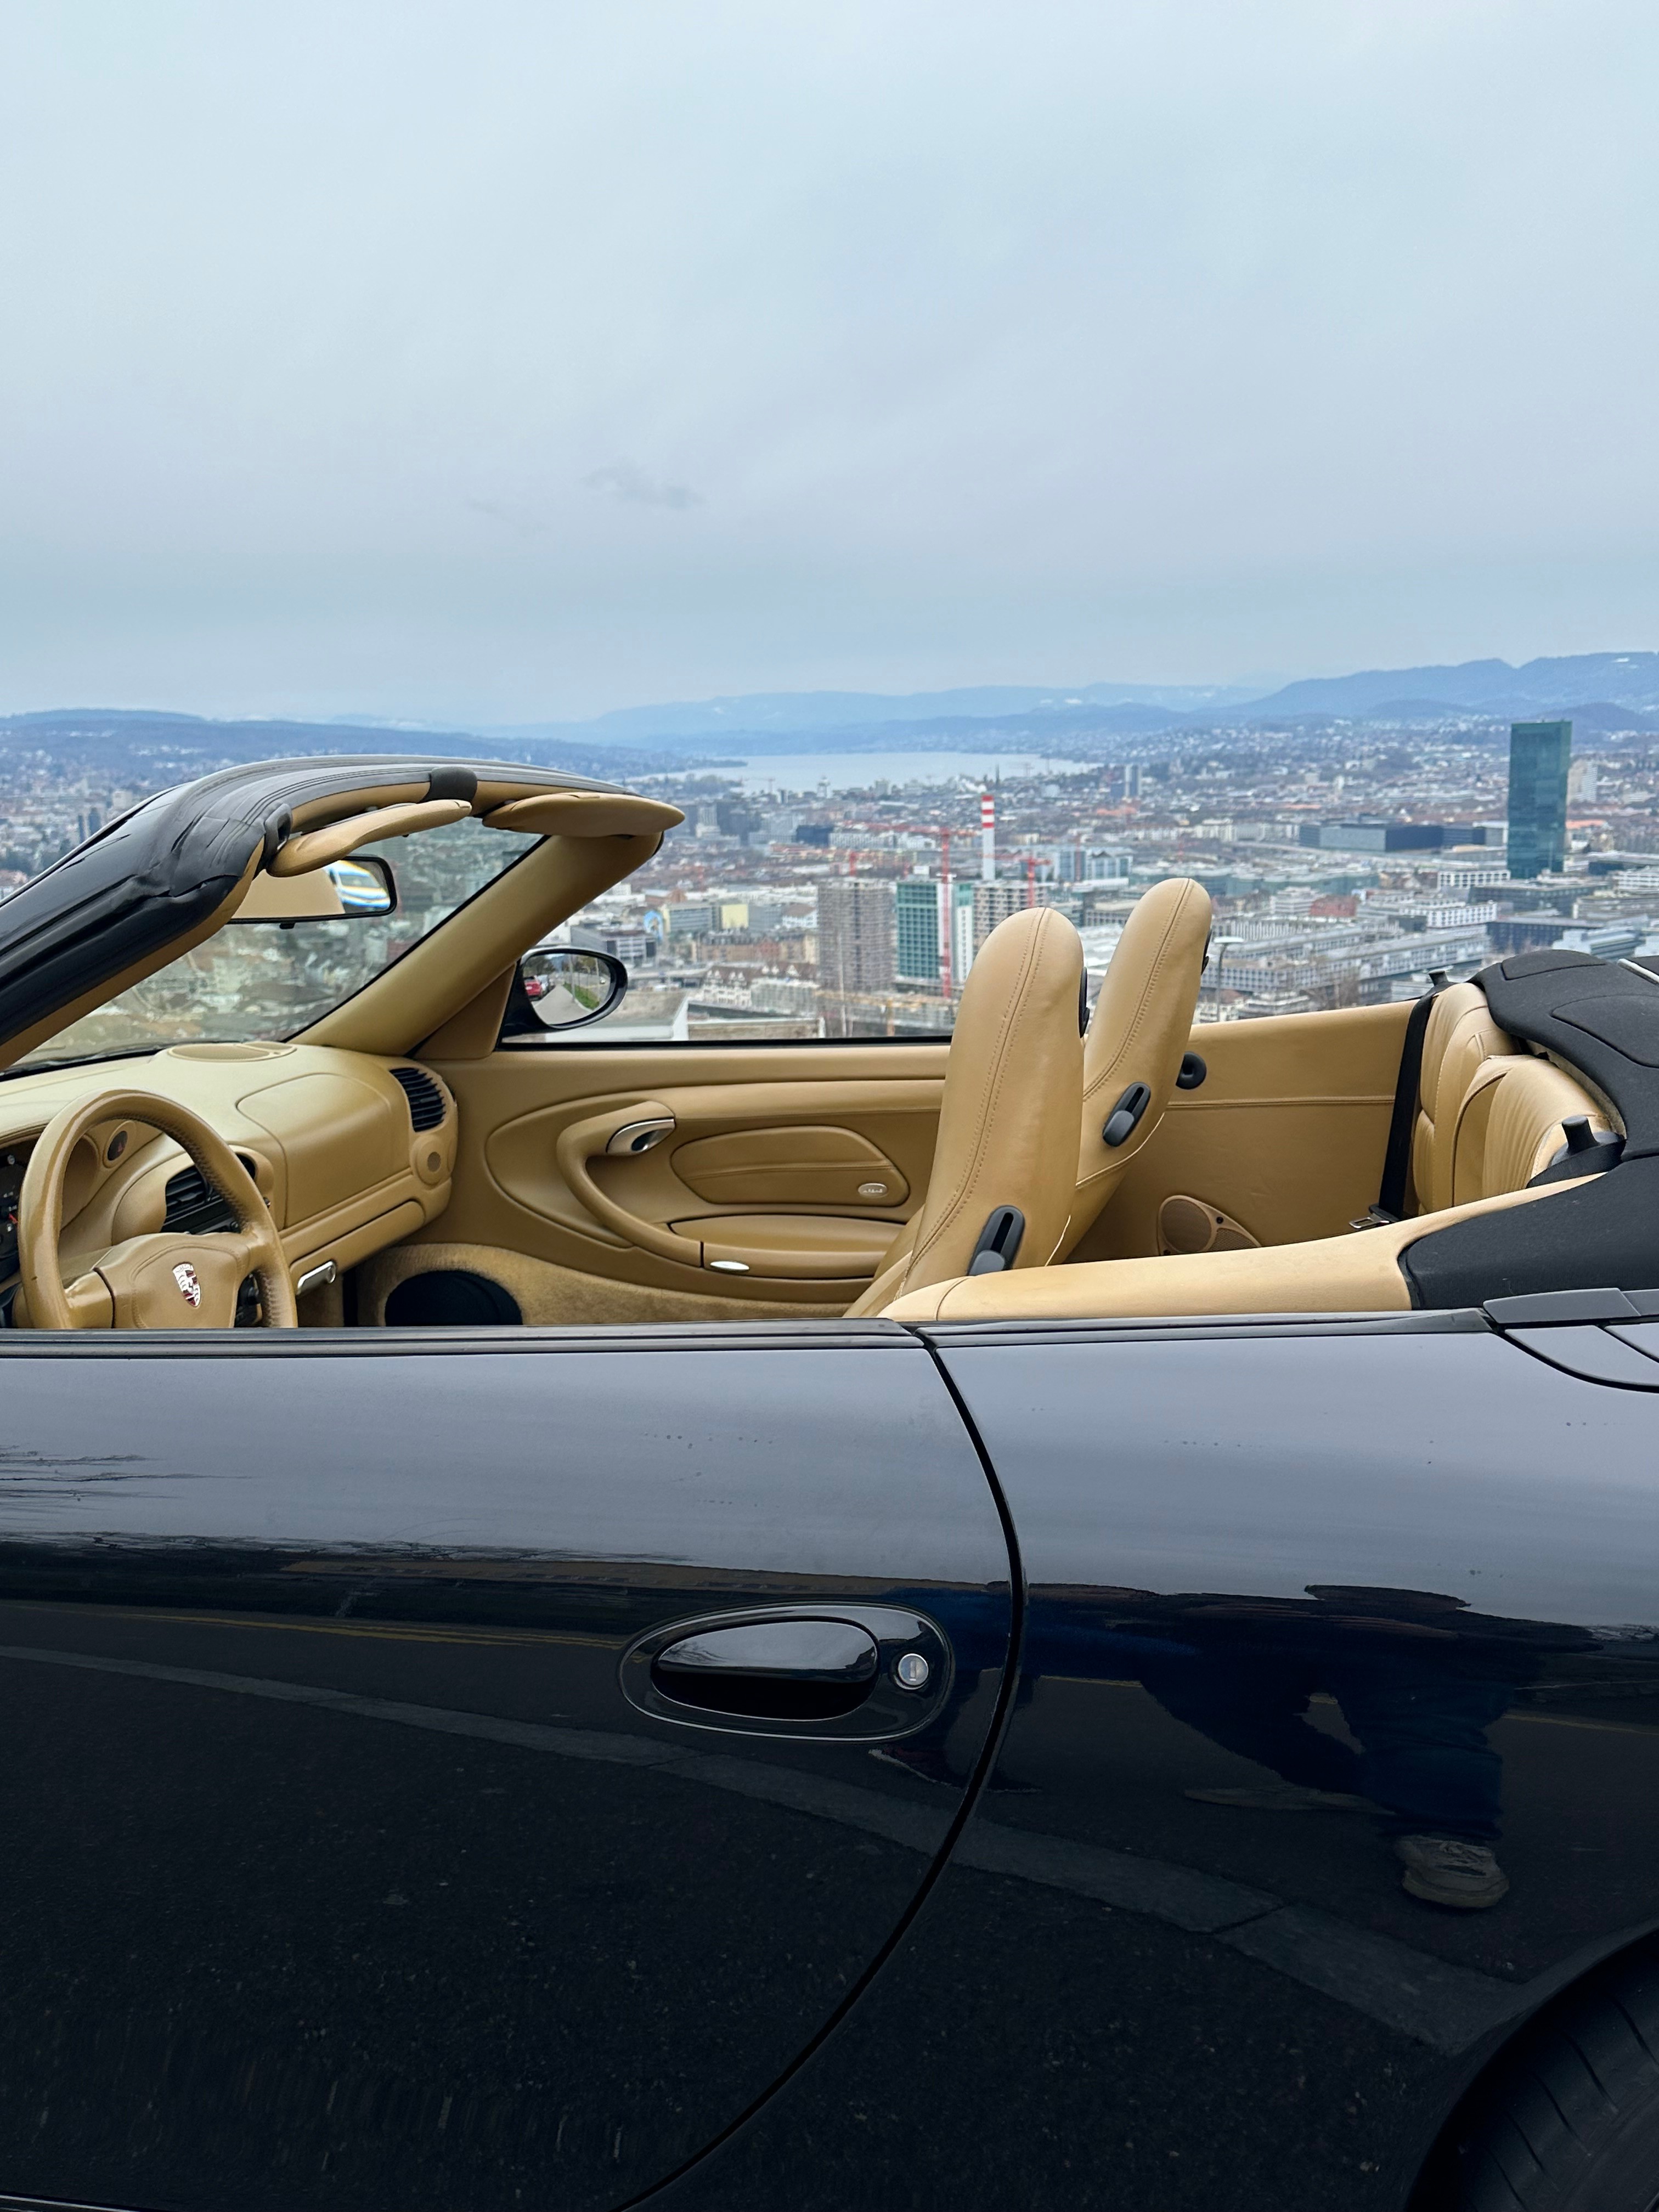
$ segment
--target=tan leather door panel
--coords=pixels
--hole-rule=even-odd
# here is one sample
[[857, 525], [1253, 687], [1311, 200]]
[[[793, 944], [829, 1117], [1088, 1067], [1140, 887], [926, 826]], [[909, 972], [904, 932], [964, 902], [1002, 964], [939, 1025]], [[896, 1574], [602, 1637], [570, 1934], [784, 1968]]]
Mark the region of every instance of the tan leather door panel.
[[702, 1242], [705, 1267], [724, 1261], [759, 1274], [823, 1280], [873, 1277], [896, 1231], [893, 1222], [781, 1212], [775, 1213], [704, 1215], [671, 1226]]
[[1342, 1234], [1377, 1196], [1409, 1003], [1196, 1026], [1190, 1047], [1205, 1059], [1209, 1072], [1200, 1089], [1175, 1093], [1156, 1134], [1131, 1164], [1120, 1188], [1072, 1257], [1078, 1261], [1158, 1253], [1159, 1212], [1166, 1198], [1184, 1194], [1227, 1214], [1260, 1243], [1271, 1245]]
[[674, 1172], [701, 1198], [730, 1206], [775, 1203], [805, 1208], [819, 1204], [901, 1206], [909, 1194], [908, 1181], [884, 1154], [856, 1131], [839, 1127], [744, 1129], [681, 1144], [673, 1153]]
[[[479, 1060], [428, 1059], [457, 1095], [462, 1150], [451, 1205], [426, 1242], [500, 1248], [591, 1277], [729, 1301], [842, 1309], [866, 1285], [895, 1235], [923, 1201], [932, 1159], [947, 1047], [908, 1043], [866, 1045], [548, 1047], [499, 1050]], [[641, 1121], [672, 1125], [647, 1150], [632, 1151]], [[668, 1298], [664, 1315], [684, 1310]]]

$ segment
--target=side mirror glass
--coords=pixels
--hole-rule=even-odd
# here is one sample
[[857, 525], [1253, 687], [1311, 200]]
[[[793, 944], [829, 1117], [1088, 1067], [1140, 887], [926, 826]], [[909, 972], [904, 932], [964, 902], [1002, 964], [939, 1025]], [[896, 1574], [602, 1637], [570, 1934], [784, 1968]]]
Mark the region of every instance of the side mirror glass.
[[629, 984], [624, 963], [609, 953], [574, 947], [542, 949], [526, 954], [520, 963], [518, 985], [509, 1003], [506, 1031], [519, 1034], [538, 1030], [563, 1030], [599, 1020], [619, 1006]]
[[294, 877], [279, 878], [263, 873], [256, 877], [238, 911], [230, 919], [234, 924], [272, 924], [285, 927], [307, 921], [384, 918], [398, 910], [397, 890], [390, 863], [379, 857], [345, 859]]

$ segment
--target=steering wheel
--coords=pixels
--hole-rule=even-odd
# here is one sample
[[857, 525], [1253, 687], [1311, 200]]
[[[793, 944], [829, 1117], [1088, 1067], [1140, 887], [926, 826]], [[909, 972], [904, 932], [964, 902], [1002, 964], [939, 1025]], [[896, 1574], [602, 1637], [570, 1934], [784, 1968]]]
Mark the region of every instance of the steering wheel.
[[[249, 1274], [258, 1277], [265, 1327], [296, 1327], [295, 1297], [276, 1224], [252, 1177], [232, 1150], [209, 1125], [184, 1106], [146, 1091], [100, 1091], [55, 1115], [35, 1144], [19, 1194], [19, 1267], [28, 1326], [52, 1329], [228, 1328], [234, 1325], [240, 1285]], [[95, 1124], [129, 1118], [173, 1138], [236, 1217], [236, 1230], [195, 1235], [161, 1232], [133, 1237], [105, 1250], [91, 1270], [65, 1287], [58, 1258], [66, 1172], [76, 1146]]]

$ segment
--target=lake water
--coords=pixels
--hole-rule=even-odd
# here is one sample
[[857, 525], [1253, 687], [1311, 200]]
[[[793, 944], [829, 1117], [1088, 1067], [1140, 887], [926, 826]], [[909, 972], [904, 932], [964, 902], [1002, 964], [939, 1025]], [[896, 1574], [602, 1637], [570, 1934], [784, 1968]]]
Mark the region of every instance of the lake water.
[[737, 769], [710, 772], [733, 775], [749, 793], [810, 795], [869, 788], [878, 781], [902, 786], [920, 783], [950, 785], [965, 778], [977, 783], [1000, 777], [1005, 781], [1074, 773], [1084, 764], [1074, 758], [1054, 758], [1022, 751], [986, 750], [858, 751], [754, 756], [742, 762]]

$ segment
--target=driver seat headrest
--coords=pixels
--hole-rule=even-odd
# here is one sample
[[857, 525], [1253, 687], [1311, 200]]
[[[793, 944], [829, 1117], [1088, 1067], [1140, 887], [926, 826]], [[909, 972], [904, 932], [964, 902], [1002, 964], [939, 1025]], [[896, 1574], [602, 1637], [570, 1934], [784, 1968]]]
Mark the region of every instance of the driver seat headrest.
[[[876, 1312], [905, 1292], [988, 1268], [1043, 1267], [1059, 1250], [1070, 1220], [1083, 1079], [1079, 1012], [1084, 973], [1082, 945], [1073, 925], [1054, 908], [1033, 907], [1008, 917], [990, 933], [968, 975], [951, 1044], [934, 1155], [926, 1199], [915, 1222], [896, 1238], [888, 1263], [848, 1312], [854, 1316]], [[1012, 1211], [1021, 1218], [1017, 1231], [1006, 1218]]]

